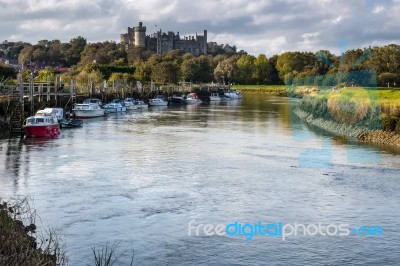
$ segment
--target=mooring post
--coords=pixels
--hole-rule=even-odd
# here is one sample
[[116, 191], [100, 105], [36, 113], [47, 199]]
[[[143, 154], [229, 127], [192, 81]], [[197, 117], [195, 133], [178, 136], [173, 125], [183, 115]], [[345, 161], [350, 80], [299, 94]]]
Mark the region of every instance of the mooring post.
[[19, 102], [22, 103], [23, 103], [24, 99], [23, 98], [24, 91], [23, 89], [23, 85], [22, 74], [20, 73], [17, 74], [17, 78], [19, 93]]
[[46, 96], [46, 100], [47, 102], [50, 101], [50, 89], [51, 91], [50, 82], [50, 78], [51, 77], [47, 76], [47, 85], [46, 83], [47, 87]]
[[30, 76], [29, 91], [29, 98], [31, 107], [31, 111], [30, 109], [32, 116], [34, 113], [34, 100], [33, 96], [34, 84], [34, 79], [33, 74], [32, 72]]

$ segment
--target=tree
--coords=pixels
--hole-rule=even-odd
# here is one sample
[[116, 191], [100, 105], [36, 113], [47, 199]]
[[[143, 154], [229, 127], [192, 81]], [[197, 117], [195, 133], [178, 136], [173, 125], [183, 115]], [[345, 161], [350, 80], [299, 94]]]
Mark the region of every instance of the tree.
[[198, 60], [195, 60], [197, 59], [193, 57], [191, 58], [186, 60], [185, 59], [181, 65], [181, 77], [183, 81], [195, 81], [195, 82], [199, 80], [198, 74], [200, 70], [200, 66]]
[[260, 54], [254, 61], [254, 70], [253, 77], [256, 83], [259, 84], [266, 84], [268, 79], [268, 73], [269, 65], [267, 57], [263, 54]]
[[237, 70], [236, 61], [236, 57], [232, 57], [228, 58], [220, 62], [214, 70], [214, 78], [218, 81], [222, 83], [228, 82], [229, 83], [235, 79]]
[[14, 68], [14, 67], [7, 65], [3, 64], [0, 60], [0, 81], [11, 78], [15, 78], [16, 76], [16, 72]]
[[54, 69], [47, 67], [39, 71], [37, 76], [35, 77], [35, 81], [40, 82], [47, 82], [47, 81], [49, 77], [49, 81], [54, 82], [55, 78], [55, 73]]
[[138, 60], [134, 61], [133, 65], [135, 68], [134, 77], [135, 79], [143, 82], [151, 79], [151, 72], [152, 70], [150, 65], [149, 62], [145, 62], [142, 60]]
[[86, 45], [86, 39], [80, 36], [77, 37], [72, 39], [71, 38], [70, 42], [62, 45], [62, 50], [64, 55], [65, 61], [66, 66], [70, 66], [75, 65], [79, 62], [81, 58], [81, 54], [84, 49]]
[[255, 67], [254, 63], [255, 59], [254, 56], [246, 54], [242, 54], [236, 63], [237, 69], [237, 74], [236, 81], [241, 84], [252, 84], [254, 80]]
[[176, 83], [178, 82], [179, 74], [179, 70], [177, 65], [172, 62], [168, 61], [170, 62], [162, 62], [152, 67], [152, 72], [151, 76], [152, 80], [158, 83], [164, 84], [171, 83]]

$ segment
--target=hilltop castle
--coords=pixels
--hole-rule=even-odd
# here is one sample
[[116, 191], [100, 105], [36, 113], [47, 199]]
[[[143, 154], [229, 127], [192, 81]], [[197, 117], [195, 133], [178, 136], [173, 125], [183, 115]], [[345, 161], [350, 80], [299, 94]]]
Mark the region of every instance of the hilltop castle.
[[161, 29], [157, 32], [150, 35], [146, 35], [146, 28], [140, 21], [138, 27], [128, 27], [128, 32], [120, 35], [120, 42], [128, 45], [132, 45], [136, 47], [144, 47], [148, 50], [155, 51], [158, 55], [172, 50], [178, 49], [196, 56], [203, 54], [207, 55], [207, 30], [204, 30], [204, 35], [198, 35], [192, 36], [181, 38], [178, 31], [177, 35], [176, 33], [170, 31], [167, 33], [161, 31]]

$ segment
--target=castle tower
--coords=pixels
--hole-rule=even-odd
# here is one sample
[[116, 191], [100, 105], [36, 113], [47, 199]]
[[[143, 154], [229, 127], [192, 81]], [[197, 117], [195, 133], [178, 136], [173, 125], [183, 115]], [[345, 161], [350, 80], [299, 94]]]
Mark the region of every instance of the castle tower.
[[134, 27], [134, 42], [135, 46], [145, 47], [146, 29], [146, 27], [143, 27], [143, 26], [142, 22], [139, 22], [139, 26], [138, 27]]

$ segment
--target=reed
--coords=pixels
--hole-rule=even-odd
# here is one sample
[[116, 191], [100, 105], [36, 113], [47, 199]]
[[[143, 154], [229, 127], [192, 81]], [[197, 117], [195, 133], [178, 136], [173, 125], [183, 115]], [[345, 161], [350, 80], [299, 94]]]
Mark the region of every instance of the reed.
[[36, 232], [36, 221], [38, 217], [35, 210], [31, 207], [30, 202], [27, 198], [15, 198], [4, 202], [0, 199], [0, 232], [0, 265], [67, 265], [67, 258], [65, 248], [61, 239], [57, 234], [55, 230], [51, 229], [43, 230], [39, 233]]

